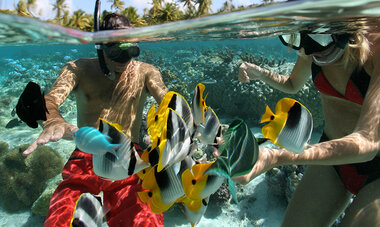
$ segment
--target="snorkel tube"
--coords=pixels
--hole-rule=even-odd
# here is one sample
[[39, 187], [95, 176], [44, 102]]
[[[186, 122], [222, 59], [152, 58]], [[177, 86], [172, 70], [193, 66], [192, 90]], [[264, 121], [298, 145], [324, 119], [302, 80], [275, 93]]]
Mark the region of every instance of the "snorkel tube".
[[[106, 65], [102, 48], [102, 44], [100, 43], [96, 43], [95, 46], [96, 50], [97, 48], [97, 53], [99, 62], [101, 69], [106, 77], [112, 79], [112, 75]], [[95, 32], [99, 31], [100, 13], [101, 0], [96, 0], [94, 14], [94, 32]]]

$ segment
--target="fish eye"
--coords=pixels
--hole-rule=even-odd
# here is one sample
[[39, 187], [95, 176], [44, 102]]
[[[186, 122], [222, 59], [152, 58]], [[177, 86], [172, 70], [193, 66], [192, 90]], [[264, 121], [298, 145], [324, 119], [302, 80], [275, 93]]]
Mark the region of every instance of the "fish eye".
[[152, 192], [148, 192], [148, 196], [151, 197], [152, 197]]
[[192, 181], [193, 186], [194, 185], [196, 184], [196, 180], [194, 178]]
[[146, 172], [144, 168], [142, 172], [144, 175]]
[[158, 115], [155, 116], [155, 121], [159, 120], [158, 119]]
[[274, 116], [272, 114], [271, 119], [272, 120], [274, 120]]

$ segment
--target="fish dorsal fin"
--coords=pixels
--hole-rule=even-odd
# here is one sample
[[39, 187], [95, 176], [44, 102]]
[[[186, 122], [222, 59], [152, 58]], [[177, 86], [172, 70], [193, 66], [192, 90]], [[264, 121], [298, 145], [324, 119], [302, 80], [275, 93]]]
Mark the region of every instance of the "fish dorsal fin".
[[195, 88], [195, 89], [192, 102], [192, 111], [194, 119], [194, 124], [198, 126], [199, 124], [204, 123], [204, 113], [207, 108], [205, 101], [204, 97], [203, 99], [203, 94], [206, 86], [201, 83], [199, 83]]
[[147, 114], [147, 128], [149, 128], [153, 123], [155, 119], [156, 111], [155, 105], [153, 103]]

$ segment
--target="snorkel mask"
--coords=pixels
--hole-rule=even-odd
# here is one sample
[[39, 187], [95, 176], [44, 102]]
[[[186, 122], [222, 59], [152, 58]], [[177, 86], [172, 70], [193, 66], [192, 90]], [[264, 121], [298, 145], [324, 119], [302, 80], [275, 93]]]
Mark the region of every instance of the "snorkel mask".
[[323, 55], [312, 55], [313, 60], [317, 65], [322, 66], [328, 65], [338, 60], [343, 54], [351, 35], [346, 33], [337, 35], [335, 34], [317, 34], [309, 33], [305, 31], [301, 31], [300, 33], [281, 35], [279, 37], [282, 43], [287, 46], [291, 47], [292, 49], [299, 50], [303, 47], [306, 55], [309, 55], [317, 53], [321, 53], [327, 50], [331, 47], [334, 46], [328, 53], [323, 53]]
[[102, 44], [100, 49], [104, 50], [105, 55], [111, 60], [120, 63], [125, 63], [129, 61], [132, 57], [138, 57], [140, 53], [140, 51], [139, 46], [135, 43], [126, 42], [124, 42], [119, 43], [112, 43]]
[[[126, 42], [124, 43], [105, 43], [107, 44], [99, 43], [94, 44], [96, 49], [97, 49], [97, 53], [100, 66], [104, 74], [109, 78], [113, 80], [115, 76], [107, 67], [106, 62], [105, 64], [104, 54], [111, 60], [120, 63], [126, 63], [131, 60], [132, 57], [138, 57], [140, 53], [139, 47], [137, 43], [132, 43]], [[100, 18], [100, 10], [101, 2], [100, 0], [96, 0], [95, 6], [94, 17], [94, 30], [95, 32], [100, 30], [99, 24]]]

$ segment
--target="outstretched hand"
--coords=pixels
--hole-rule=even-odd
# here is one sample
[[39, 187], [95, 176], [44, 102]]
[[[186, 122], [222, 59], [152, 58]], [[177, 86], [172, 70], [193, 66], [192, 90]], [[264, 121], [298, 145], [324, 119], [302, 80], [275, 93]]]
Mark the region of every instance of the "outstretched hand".
[[72, 124], [70, 124], [66, 122], [61, 122], [59, 123], [51, 123], [44, 128], [37, 140], [34, 141], [23, 153], [24, 156], [31, 154], [38, 146], [43, 145], [49, 142], [56, 142], [63, 138], [63, 139], [67, 139], [72, 140], [73, 138], [74, 133], [78, 130], [78, 127]]
[[260, 79], [262, 77], [264, 69], [252, 63], [244, 62], [240, 65], [238, 75], [238, 80], [244, 83], [246, 83], [250, 81], [251, 79], [256, 80]]
[[269, 170], [274, 167], [278, 166], [278, 162], [277, 158], [278, 156], [277, 154], [281, 151], [276, 149], [260, 148], [260, 151], [258, 159], [251, 171], [248, 174], [236, 177], [234, 177], [231, 179], [237, 183], [242, 184], [244, 185], [248, 183], [253, 179], [264, 172], [268, 171]]

